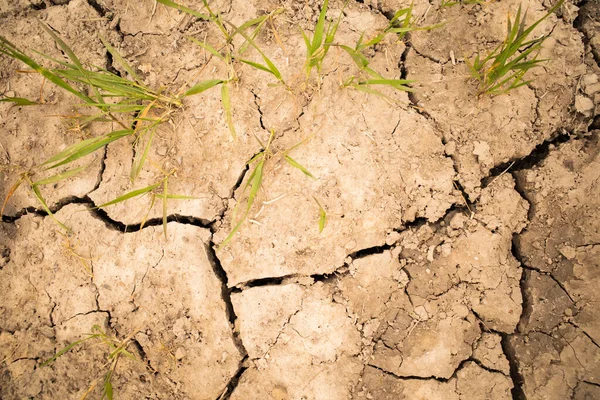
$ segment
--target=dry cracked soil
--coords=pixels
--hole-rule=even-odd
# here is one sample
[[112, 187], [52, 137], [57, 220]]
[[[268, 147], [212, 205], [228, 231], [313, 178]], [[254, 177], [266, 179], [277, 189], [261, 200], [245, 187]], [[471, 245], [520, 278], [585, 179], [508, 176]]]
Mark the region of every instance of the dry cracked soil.
[[[237, 140], [231, 138], [217, 88], [185, 99], [183, 108], [157, 132], [147, 165], [134, 186], [129, 178], [133, 152], [130, 141], [115, 141], [87, 159], [85, 172], [43, 191], [54, 217], [72, 228], [67, 235], [43, 209], [31, 192], [20, 187], [7, 203], [0, 227], [0, 399], [50, 399], [101, 398], [110, 347], [95, 340], [84, 341], [44, 367], [42, 363], [98, 326], [116, 341], [123, 341], [132, 357], [120, 357], [112, 379], [113, 397], [125, 399], [428, 399], [600, 399], [600, 293], [600, 35], [600, 4], [595, 0], [570, 0], [537, 27], [536, 34], [550, 34], [539, 55], [548, 60], [530, 72], [531, 82], [502, 96], [476, 96], [465, 59], [498, 46], [505, 34], [507, 15], [522, 5], [531, 21], [545, 15], [550, 0], [507, 0], [442, 7], [438, 1], [415, 0], [413, 12], [419, 25], [445, 24], [433, 30], [412, 32], [399, 42], [392, 34], [366, 54], [373, 68], [390, 77], [414, 80], [412, 93], [389, 93], [395, 100], [339, 86], [354, 64], [338, 47], [330, 50], [319, 86], [288, 92], [262, 71], [244, 67], [230, 93]], [[151, 0], [0, 0], [0, 34], [23, 49], [34, 49], [60, 59], [65, 56], [37, 22], [42, 19], [68, 43], [84, 63], [127, 74], [99, 41], [99, 33], [114, 45], [151, 87], [178, 87], [197, 78], [209, 79], [224, 75], [224, 66], [187, 37], [209, 40], [217, 34], [215, 26]], [[7, 97], [44, 98], [45, 105], [23, 107], [0, 102], [0, 198], [5, 199], [19, 174], [79, 140], [109, 132], [112, 127], [99, 123], [77, 131], [66, 116], [81, 112], [77, 100], [8, 57], [0, 56], [0, 93]], [[319, 0], [217, 0], [210, 5], [234, 25], [282, 8], [255, 40], [291, 82], [298, 77], [306, 58], [299, 26], [309, 31], [319, 16]], [[349, 0], [335, 41], [354, 44], [364, 31], [368, 38], [387, 26], [395, 11], [411, 5], [409, 0]], [[292, 157], [316, 176], [311, 180], [279, 158], [264, 168], [264, 181], [248, 220], [226, 246], [219, 248], [233, 227], [237, 202], [245, 203], [250, 170], [246, 163], [268, 139], [272, 129], [274, 153], [293, 148]], [[146, 196], [100, 210], [94, 207], [130, 190], [153, 183], [161, 169], [177, 171], [169, 182], [171, 191], [195, 198], [168, 202], [167, 235], [163, 234], [161, 206]], [[327, 19], [334, 20], [345, 2], [332, 0]], [[327, 226], [319, 232], [319, 209], [313, 195], [327, 212]], [[181, 2], [199, 10], [201, 1]]]

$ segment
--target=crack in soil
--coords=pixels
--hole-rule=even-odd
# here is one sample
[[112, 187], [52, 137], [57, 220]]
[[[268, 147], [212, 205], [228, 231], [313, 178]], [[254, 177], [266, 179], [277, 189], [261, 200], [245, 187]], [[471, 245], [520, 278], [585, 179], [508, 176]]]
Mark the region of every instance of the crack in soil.
[[[247, 369], [248, 354], [235, 326], [237, 318], [231, 299], [231, 293], [238, 293], [247, 288], [255, 287], [279, 285], [302, 278], [309, 277], [316, 281], [325, 281], [346, 273], [349, 262], [330, 273], [308, 275], [292, 274], [279, 277], [258, 278], [244, 282], [230, 288], [228, 284], [228, 278], [214, 249], [215, 244], [212, 239], [204, 246], [214, 273], [221, 283], [221, 295], [231, 327], [233, 340], [238, 350], [243, 357], [236, 372], [229, 381], [218, 400], [229, 399], [237, 387], [242, 376]], [[500, 164], [491, 169], [489, 175], [481, 179], [481, 187], [485, 188], [497, 177], [508, 170], [519, 171], [534, 168], [546, 159], [554, 146], [586, 137], [559, 129], [553, 136], [538, 145], [526, 156]], [[95, 208], [94, 202], [87, 196], [81, 197], [71, 196], [60, 200], [51, 210], [53, 214], [69, 204], [85, 204], [92, 215], [101, 220], [110, 228], [124, 233], [137, 231], [141, 229], [162, 224], [162, 218], [154, 218], [147, 221], [142, 228], [141, 223], [128, 225], [110, 218], [104, 210]], [[509, 339], [517, 333], [509, 334], [493, 331], [501, 336], [501, 345], [510, 367], [510, 377], [513, 383], [512, 395], [515, 400], [525, 399], [523, 388], [523, 377], [519, 372], [517, 355]], [[478, 360], [471, 357], [462, 360], [450, 378], [407, 376], [399, 376], [369, 363], [365, 364], [397, 379], [404, 380], [435, 380], [441, 382], [447, 382], [454, 378], [467, 362], [473, 362], [481, 368], [490, 372], [504, 374], [500, 371], [485, 366]], [[229, 207], [228, 203], [214, 222], [191, 216], [169, 215], [166, 221], [193, 225], [210, 230], [214, 234], [216, 222], [223, 219]], [[514, 234], [511, 252], [523, 269], [533, 270], [551, 277], [574, 303], [572, 298], [561, 283], [551, 274], [529, 266], [524, 263], [515, 239], [520, 234]], [[408, 72], [405, 62], [411, 48], [417, 54], [436, 63], [445, 64], [416, 50], [407, 35], [406, 47], [399, 61], [401, 79], [406, 79]], [[393, 249], [395, 245], [384, 244], [359, 250], [349, 254], [351, 261]], [[519, 323], [531, 313], [531, 305], [525, 293], [528, 282], [528, 275], [523, 271], [520, 281], [520, 287], [523, 299], [522, 310]], [[465, 200], [466, 207], [462, 205], [452, 205], [441, 219], [445, 218], [452, 212], [475, 209], [477, 202], [471, 204], [463, 188], [458, 181], [453, 181]], [[15, 216], [2, 215], [1, 221], [13, 223], [24, 215], [34, 214], [46, 217], [49, 213], [32, 207], [21, 209]], [[418, 106], [418, 101], [415, 95], [409, 91], [408, 95], [412, 107], [420, 114], [437, 125], [435, 121], [426, 110]], [[394, 230], [399, 232], [424, 225], [427, 221], [423, 218], [418, 218]], [[249, 169], [247, 164], [230, 192], [229, 200], [234, 199], [236, 190], [240, 187]], [[77, 314], [68, 319], [96, 312], [107, 313], [108, 323], [112, 328], [111, 315], [108, 310], [100, 310], [97, 291], [96, 300], [97, 310]], [[107, 153], [107, 146], [105, 146], [98, 179], [93, 191], [99, 187], [102, 181]], [[88, 0], [88, 4], [104, 17], [110, 12], [95, 0]], [[132, 343], [149, 368], [151, 367], [141, 344], [133, 338]], [[260, 117], [260, 126], [267, 131], [263, 123], [263, 115], [257, 94], [252, 92]], [[107, 51], [107, 68], [118, 74], [113, 65], [112, 56]], [[385, 12], [379, 7], [375, 8], [369, 5], [370, 9], [377, 11], [390, 20], [393, 16]], [[600, 347], [587, 333], [576, 324], [569, 322], [591, 340], [595, 346]], [[49, 318], [52, 327], [54, 327], [53, 313], [57, 303], [53, 303]], [[515, 189], [526, 200], [524, 189], [515, 184]], [[39, 6], [31, 5], [33, 9], [45, 9], [47, 4], [41, 2]], [[123, 36], [117, 23], [114, 28], [119, 34]], [[578, 21], [580, 16], [573, 25], [581, 31]], [[453, 166], [458, 176], [459, 172], [453, 159]], [[583, 381], [599, 387], [598, 383]], [[356, 0], [357, 3], [364, 4], [364, 1]], [[405, 269], [410, 283], [411, 277]]]
[[221, 283], [221, 296], [226, 308], [226, 314], [230, 324], [232, 332], [232, 336], [237, 349], [243, 357], [247, 357], [247, 351], [240, 337], [239, 332], [236, 331], [235, 324], [237, 317], [231, 299], [232, 290], [228, 287], [228, 277], [226, 272], [222, 266], [220, 261], [214, 249], [215, 245], [211, 237], [205, 248], [206, 253], [215, 275]]
[[590, 336], [585, 330], [575, 323], [571, 321], [569, 321], [568, 324], [569, 324], [582, 332], [596, 347], [600, 348], [600, 344]]
[[523, 389], [524, 379], [519, 371], [518, 364], [518, 358], [515, 351], [514, 347], [510, 344], [510, 335], [504, 334], [501, 333], [501, 346], [504, 354], [509, 362], [509, 366], [510, 376], [513, 383], [513, 387], [511, 391], [512, 396], [513, 400], [527, 400]]
[[484, 188], [488, 186], [492, 181], [495, 178], [509, 169], [513, 171], [518, 171], [531, 169], [541, 164], [549, 155], [551, 150], [555, 147], [573, 140], [585, 138], [586, 136], [571, 133], [561, 128], [553, 135], [548, 139], [539, 144], [526, 156], [519, 158], [515, 158], [494, 166], [490, 171], [488, 175], [481, 180], [482, 184], [481, 187]]
[[106, 168], [106, 162], [108, 155], [108, 145], [105, 145], [103, 149], [104, 151], [102, 156], [100, 160], [100, 170], [98, 174], [98, 178], [96, 183], [91, 191], [88, 192], [88, 194], [93, 192], [97, 190], [100, 186], [103, 180], [103, 176]]
[[463, 369], [467, 363], [472, 362], [476, 364], [483, 369], [489, 372], [499, 374], [505, 376], [505, 374], [500, 371], [495, 370], [488, 367], [483, 366], [478, 360], [474, 359], [471, 356], [463, 360], [462, 360], [449, 378], [438, 377], [436, 376], [431, 376], [425, 377], [409, 375], [401, 376], [371, 364], [367, 363], [366, 365], [375, 369], [385, 374], [395, 378], [399, 380], [414, 380], [429, 381], [434, 380], [442, 383], [446, 383], [458, 378], [456, 377], [459, 371]]
[[241, 361], [237, 371], [227, 384], [223, 392], [216, 400], [228, 400], [236, 389], [243, 374], [249, 367], [245, 365], [248, 358], [247, 354]]
[[221, 283], [221, 297], [225, 305], [226, 315], [230, 324], [231, 332], [233, 341], [241, 356], [243, 357], [239, 364], [238, 371], [234, 374], [217, 400], [222, 400], [229, 399], [236, 388], [243, 373], [248, 367], [244, 364], [248, 358], [248, 353], [244, 345], [239, 332], [236, 328], [236, 324], [237, 316], [231, 298], [232, 289], [228, 285], [228, 277], [215, 251], [215, 245], [211, 237], [209, 241], [205, 246], [206, 253], [215, 275]]

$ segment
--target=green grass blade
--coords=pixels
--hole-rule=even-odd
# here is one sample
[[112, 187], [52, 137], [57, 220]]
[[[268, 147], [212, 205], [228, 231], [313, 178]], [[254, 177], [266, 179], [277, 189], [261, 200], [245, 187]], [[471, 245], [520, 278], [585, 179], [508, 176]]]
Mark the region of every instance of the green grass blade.
[[59, 173], [47, 178], [39, 180], [33, 183], [33, 185], [38, 186], [53, 184], [58, 182], [69, 178], [78, 174], [88, 167], [90, 165], [85, 165], [80, 167], [69, 170]]
[[323, 36], [325, 23], [325, 19], [327, 11], [329, 0], [325, 0], [322, 6], [317, 23], [315, 27], [315, 30], [310, 49], [310, 53], [313, 54], [320, 48], [323, 42]]
[[[326, 33], [325, 38], [325, 44], [327, 45], [332, 43], [334, 39], [340, 24], [343, 16], [344, 16], [344, 10], [348, 4], [348, 0], [346, 0], [344, 3], [336, 21], [332, 24], [331, 24]], [[326, 54], [328, 50], [328, 46], [325, 50]]]
[[184, 96], [188, 96], [197, 94], [209, 89], [217, 85], [224, 83], [226, 81], [219, 79], [211, 79], [213, 80], [209, 80], [201, 82], [193, 86], [187, 91], [185, 92]]
[[61, 356], [68, 352], [75, 347], [80, 344], [86, 341], [98, 336], [97, 334], [93, 334], [95, 335], [90, 335], [84, 339], [78, 340], [69, 344], [54, 355], [54, 356], [40, 364], [40, 367], [44, 367], [48, 365], [53, 362]]
[[235, 141], [236, 137], [236, 133], [235, 128], [233, 123], [231, 103], [230, 98], [228, 84], [224, 83], [222, 86], [221, 96], [222, 98], [222, 104], [225, 112], [226, 120], [228, 126], [232, 136]]
[[411, 12], [411, 8], [404, 8], [406, 9], [401, 9], [396, 12], [393, 17], [390, 21], [391, 24], [395, 23], [400, 17], [408, 14], [410, 17]]
[[104, 392], [103, 397], [106, 396], [108, 400], [113, 400], [113, 389], [111, 381], [112, 375], [111, 371], [109, 371], [106, 376], [104, 382]]
[[375, 85], [387, 85], [395, 88], [400, 90], [409, 91], [415, 91], [411, 88], [406, 86], [407, 85], [416, 82], [415, 80], [393, 79], [368, 79], [363, 81], [358, 84]]
[[31, 188], [36, 198], [51, 219], [55, 221], [61, 228], [70, 233], [70, 229], [56, 218], [48, 206], [37, 185], [33, 184], [31, 184]]
[[103, 36], [99, 35], [99, 38], [109, 53], [112, 55], [113, 59], [117, 61], [129, 74], [137, 83], [143, 86], [142, 81], [135, 71], [130, 65], [120, 54], [115, 48], [113, 48], [110, 44]]
[[326, 226], [327, 222], [327, 216], [326, 212], [319, 202], [316, 197], [313, 196], [313, 198], [317, 204], [319, 208], [319, 233], [323, 233], [322, 232]]
[[92, 100], [87, 96], [71, 86], [57, 75], [51, 71], [45, 68], [21, 51], [4, 37], [0, 36], [0, 52], [18, 60], [27, 65], [56, 85], [84, 100], [84, 102], [89, 102]]
[[116, 198], [108, 202], [95, 207], [96, 208], [102, 208], [119, 203], [138, 196], [143, 195], [150, 192], [160, 186], [161, 183], [157, 183], [143, 188], [134, 190]]
[[46, 170], [55, 168], [62, 165], [72, 162], [89, 154], [110, 143], [123, 137], [131, 135], [134, 131], [130, 130], [122, 130], [120, 131], [116, 131], [101, 137], [89, 139], [79, 142], [47, 160], [41, 165], [46, 165], [54, 162], [54, 164], [46, 168]]
[[217, 250], [219, 250], [226, 246], [232, 239], [234, 235], [238, 232], [241, 227], [246, 219], [253, 204], [256, 196], [262, 184], [263, 173], [263, 169], [265, 160], [263, 156], [263, 159], [258, 162], [247, 182], [246, 187], [251, 186], [246, 208], [244, 214], [232, 229], [228, 235], [218, 247]]
[[359, 51], [357, 51], [348, 46], [344, 45], [338, 45], [349, 54], [355, 63], [361, 70], [367, 67], [369, 63], [368, 59]]
[[213, 55], [225, 61], [225, 57], [217, 50], [213, 47], [206, 43], [192, 37], [188, 37], [190, 40], [203, 48], [209, 52]]
[[[55, 34], [49, 26], [45, 22], [39, 21], [42, 27], [54, 40], [73, 63], [78, 71], [84, 76], [88, 78], [87, 72], [78, 58], [72, 50], [59, 36]], [[102, 102], [102, 98], [96, 87], [93, 86], [89, 81], [89, 79], [87, 79], [88, 83], [90, 87], [94, 92], [98, 101]]]
[[308, 57], [312, 56], [311, 49], [311, 42], [310, 40], [302, 28], [300, 28], [301, 33], [307, 49], [307, 57]]
[[366, 85], [353, 85], [353, 86], [356, 90], [361, 91], [368, 94], [372, 94], [382, 98], [392, 104], [396, 102], [392, 99], [392, 98], [381, 92], [371, 88], [370, 86]]
[[[234, 25], [229, 23], [232, 27], [236, 33], [238, 33], [244, 37], [248, 43], [257, 50], [268, 67], [269, 72], [271, 72], [279, 81], [283, 82], [282, 76], [280, 72], [274, 64], [264, 53], [249, 36]], [[253, 63], [248, 60], [237, 59], [247, 64], [255, 66], [257, 68], [265, 70], [264, 67], [262, 68], [257, 67], [259, 64]]]
[[238, 56], [237, 60], [241, 62], [251, 66], [255, 68], [269, 73], [277, 77], [270, 68], [261, 64], [245, 59], [239, 58]]
[[138, 162], [134, 162], [130, 175], [131, 181], [134, 182], [137, 178], [141, 172], [149, 153], [150, 148], [151, 148], [154, 135], [156, 130], [156, 126], [150, 130], [150, 134], [147, 141], [142, 154]]
[[313, 179], [316, 179], [312, 173], [311, 173], [304, 167], [293, 159], [287, 155], [285, 155], [284, 158], [291, 166], [298, 169], [304, 173], [304, 174]]
[[13, 97], [5, 97], [1, 99], [0, 98], [0, 102], [11, 102], [18, 106], [23, 106], [36, 105], [40, 104], [40, 103], [26, 99], [27, 98]]
[[264, 158], [257, 163], [256, 172], [253, 177], [247, 205], [247, 212], [251, 209], [256, 196], [262, 184], [263, 172], [264, 164], [265, 160]]

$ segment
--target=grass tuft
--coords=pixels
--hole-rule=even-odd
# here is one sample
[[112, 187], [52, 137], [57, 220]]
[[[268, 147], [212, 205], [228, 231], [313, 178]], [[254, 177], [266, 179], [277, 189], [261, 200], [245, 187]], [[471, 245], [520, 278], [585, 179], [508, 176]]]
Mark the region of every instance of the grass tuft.
[[[66, 167], [117, 140], [133, 138], [133, 148], [142, 147], [137, 153], [129, 176], [133, 183], [144, 168], [149, 155], [155, 133], [160, 125], [170, 120], [173, 112], [182, 106], [184, 97], [196, 95], [228, 81], [221, 79], [214, 79], [198, 82], [185, 91], [181, 89], [176, 95], [160, 90], [154, 90], [145, 85], [134, 69], [103, 37], [99, 38], [113, 58], [129, 74], [129, 79], [119, 76], [101, 68], [86, 68], [70, 47], [46, 24], [40, 21], [41, 26], [56, 43], [67, 57], [68, 61], [60, 61], [41, 53], [35, 53], [60, 66], [56, 68], [49, 68], [36, 61], [5, 38], [0, 36], [0, 53], [20, 61], [57, 86], [74, 95], [82, 102], [79, 106], [98, 109], [99, 113], [86, 118], [84, 125], [94, 122], [114, 122], [122, 128], [104, 135], [79, 141], [22, 174], [8, 192], [2, 207], [2, 215], [8, 202], [18, 188], [25, 182], [44, 210], [53, 218], [54, 217], [39, 187], [73, 177], [83, 171], [86, 167], [75, 167], [59, 173], [34, 180], [37, 175], [47, 175], [51, 170], [61, 167]], [[41, 103], [33, 100], [14, 97], [0, 99], [18, 105], [33, 105]], [[120, 202], [132, 197], [130, 192], [115, 199], [104, 206]], [[176, 3], [166, 0], [160, 0], [161, 3], [172, 6]], [[193, 11], [180, 5], [179, 10], [187, 12]], [[164, 205], [169, 197], [165, 189]], [[62, 229], [68, 229], [65, 225], [57, 221]], [[166, 188], [167, 178], [160, 182]], [[192, 14], [202, 19], [202, 14]], [[163, 220], [167, 213], [163, 210]]]
[[529, 36], [539, 24], [553, 13], [563, 4], [564, 0], [559, 0], [545, 15], [527, 27], [526, 23], [527, 11], [522, 15], [521, 5], [518, 9], [514, 21], [509, 16], [507, 22], [507, 36], [502, 43], [483, 58], [478, 53], [473, 61], [468, 62], [472, 77], [478, 81], [478, 96], [483, 94], [494, 95], [503, 94], [517, 88], [529, 84], [531, 80], [524, 80], [524, 75], [530, 70], [549, 60], [538, 59], [539, 51], [543, 42], [550, 36], [544, 35], [530, 40]]
[[90, 340], [94, 340], [107, 347], [109, 352], [105, 366], [106, 370], [101, 377], [95, 379], [90, 385], [87, 390], [81, 398], [81, 400], [85, 400], [88, 396], [97, 386], [101, 380], [103, 384], [102, 397], [109, 400], [113, 400], [113, 394], [112, 379], [119, 361], [120, 357], [126, 357], [133, 360], [138, 360], [131, 352], [127, 350], [134, 336], [138, 332], [134, 332], [123, 340], [119, 340], [110, 336], [102, 330], [101, 326], [95, 325], [92, 328], [92, 333], [86, 334], [84, 338], [73, 342], [69, 344], [60, 350], [51, 358], [41, 363], [40, 367], [45, 367], [50, 365], [63, 355], [69, 352], [74, 348]]

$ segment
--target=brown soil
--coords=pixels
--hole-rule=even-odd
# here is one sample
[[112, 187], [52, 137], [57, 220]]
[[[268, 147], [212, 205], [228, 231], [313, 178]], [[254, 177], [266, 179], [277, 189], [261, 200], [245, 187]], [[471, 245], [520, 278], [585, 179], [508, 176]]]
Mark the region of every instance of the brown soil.
[[[27, 190], [18, 190], [7, 205], [0, 226], [0, 399], [80, 399], [96, 378], [103, 377], [108, 349], [89, 340], [45, 367], [40, 364], [99, 324], [112, 338], [132, 338], [129, 348], [136, 359], [121, 358], [113, 379], [115, 397], [127, 399], [600, 399], [600, 294], [596, 293], [600, 280], [600, 4], [594, 0], [570, 1], [540, 25], [537, 34], [551, 33], [539, 56], [551, 60], [530, 73], [533, 82], [503, 96], [477, 98], [464, 59], [497, 46], [505, 34], [506, 14], [527, 7], [529, 22], [544, 15], [550, 1], [516, 0], [440, 8], [438, 2], [418, 1], [413, 9], [421, 25], [449, 21], [439, 29], [411, 33], [403, 43], [389, 37], [370, 54], [371, 66], [389, 77], [415, 79], [415, 94], [392, 94], [400, 103], [392, 106], [381, 97], [339, 87], [339, 79], [354, 67], [351, 59], [335, 49], [326, 60], [323, 84], [295, 96], [276, 86], [265, 72], [245, 68], [231, 94], [238, 140], [232, 141], [217, 89], [186, 99], [183, 109], [157, 132], [151, 165], [178, 172], [169, 183], [171, 192], [198, 198], [169, 202], [168, 237], [163, 236], [161, 205], [155, 204], [143, 229], [138, 229], [151, 203], [148, 196], [99, 211], [93, 207], [132, 189], [156, 182], [156, 168], [148, 165], [134, 186], [128, 178], [133, 156], [130, 144], [119, 140], [83, 162], [90, 163], [84, 174], [44, 190], [50, 209], [74, 231], [67, 237]], [[58, 48], [35, 20], [40, 18], [54, 28], [84, 62], [119, 71], [97, 37], [99, 32], [116, 46], [152, 87], [176, 88], [193, 79], [223, 77], [225, 68], [186, 38], [218, 35], [213, 26], [151, 1], [83, 0], [0, 0], [0, 34], [19, 46], [62, 57]], [[19, 73], [23, 66], [0, 56], [0, 94], [45, 100], [45, 106], [16, 107], [0, 102], [0, 198], [4, 199], [19, 174], [79, 140], [111, 131], [105, 123], [83, 131], [69, 130], [65, 115], [74, 114], [77, 101], [35, 74]], [[300, 73], [306, 54], [298, 26], [309, 30], [318, 16], [320, 0], [218, 0], [213, 7], [236, 25], [282, 6], [285, 12], [256, 39], [290, 81]], [[247, 162], [274, 129], [273, 149], [280, 152], [311, 136], [289, 155], [317, 176], [313, 181], [277, 158], [268, 167], [250, 218], [225, 248], [216, 250], [232, 229], [236, 203], [246, 201]], [[350, 0], [335, 41], [352, 43], [385, 27], [394, 11], [411, 3], [403, 0]], [[319, 233], [318, 210], [314, 195], [328, 212], [328, 225]], [[338, 15], [343, 1], [331, 1], [330, 19]], [[90, 394], [100, 399], [101, 383]]]

